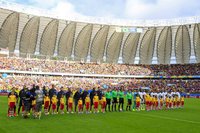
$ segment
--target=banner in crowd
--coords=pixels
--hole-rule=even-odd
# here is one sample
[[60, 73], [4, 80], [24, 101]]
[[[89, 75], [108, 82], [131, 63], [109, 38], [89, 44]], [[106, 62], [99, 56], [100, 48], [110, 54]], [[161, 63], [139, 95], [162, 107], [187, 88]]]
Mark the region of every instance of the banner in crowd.
[[117, 32], [131, 33], [142, 33], [143, 32], [143, 28], [131, 27], [116, 27], [115, 30]]

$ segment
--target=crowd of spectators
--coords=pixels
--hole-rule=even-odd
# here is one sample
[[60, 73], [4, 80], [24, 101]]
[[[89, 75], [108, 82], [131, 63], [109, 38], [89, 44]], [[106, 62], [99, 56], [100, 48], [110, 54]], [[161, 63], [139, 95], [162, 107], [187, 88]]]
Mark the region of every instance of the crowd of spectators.
[[96, 63], [91, 63], [71, 62], [54, 60], [32, 59], [18, 58], [14, 58], [0, 57], [0, 69], [3, 70], [9, 70], [26, 71], [30, 71], [49, 72], [53, 72], [83, 74], [89, 74], [120, 75], [142, 75], [163, 76], [180, 76], [187, 75], [185, 76], [192, 75], [200, 75], [200, 63], [194, 64], [181, 64], [161, 65], [162, 64], [156, 65], [139, 65], [141, 64], [135, 65], [118, 64]]
[[162, 90], [172, 91], [176, 90], [181, 92], [192, 93], [200, 93], [200, 84], [199, 80], [195, 80], [167, 79], [115, 79], [111, 79], [105, 78], [107, 79], [97, 78], [84, 78], [60, 77], [56, 77], [50, 76], [46, 77], [40, 76], [14, 76], [10, 77], [4, 78], [0, 80], [0, 90], [5, 92], [11, 90], [13, 86], [14, 87], [20, 89], [18, 90], [22, 89], [23, 85], [25, 85], [30, 88], [34, 84], [38, 85], [41, 87], [46, 86], [47, 88], [51, 86], [53, 84], [55, 84], [57, 88], [63, 87], [66, 89], [70, 88], [73, 89], [78, 89], [82, 88], [83, 89], [87, 88], [88, 89], [99, 88], [106, 89], [109, 87], [118, 87], [123, 86], [127, 89], [141, 89]]
[[[129, 75], [162, 76], [183, 76], [200, 75], [200, 63], [194, 64], [182, 64], [160, 65], [130, 65], [122, 64], [90, 63], [72, 62], [52, 60], [35, 59], [15, 58], [0, 57], [0, 70], [6, 70], [27, 71], [50, 72], [68, 73], [77, 74], [101, 74], [108, 75]], [[61, 77], [56, 77], [50, 76], [46, 77], [38, 76], [31, 76], [29, 75], [25, 76], [21, 76], [10, 76], [6, 78], [0, 78], [0, 92], [5, 92], [9, 91], [12, 87], [16, 87], [21, 89], [24, 84], [31, 86], [32, 84], [36, 84], [48, 87], [52, 84], [56, 84], [59, 86], [63, 86], [66, 88], [70, 88], [74, 89], [81, 88], [87, 88], [91, 89], [97, 87], [102, 87], [103, 90], [109, 87], [116, 87], [122, 85], [129, 89], [143, 88], [158, 89], [165, 89], [169, 90], [176, 89], [180, 89], [188, 93], [200, 93], [200, 84], [199, 80], [173, 79], [124, 79], [114, 78], [110, 79], [106, 78], [83, 78]]]

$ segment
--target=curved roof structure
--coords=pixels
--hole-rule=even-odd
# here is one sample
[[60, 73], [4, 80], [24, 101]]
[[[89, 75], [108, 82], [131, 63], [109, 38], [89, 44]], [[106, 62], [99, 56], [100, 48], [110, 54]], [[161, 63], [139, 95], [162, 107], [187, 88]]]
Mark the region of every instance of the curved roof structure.
[[132, 21], [126, 20], [112, 20], [100, 18], [67, 18], [55, 17], [54, 13], [48, 13], [43, 10], [37, 10], [31, 7], [24, 7], [21, 5], [10, 3], [0, 0], [0, 47], [4, 48], [8, 48], [11, 53], [14, 52], [20, 55], [28, 54], [50, 56], [55, 56], [65, 58], [69, 60], [84, 61], [114, 63], [137, 64], [163, 64], [178, 63], [182, 64], [187, 63], [200, 63], [200, 17], [194, 17], [174, 19], [164, 20], [136, 20]]

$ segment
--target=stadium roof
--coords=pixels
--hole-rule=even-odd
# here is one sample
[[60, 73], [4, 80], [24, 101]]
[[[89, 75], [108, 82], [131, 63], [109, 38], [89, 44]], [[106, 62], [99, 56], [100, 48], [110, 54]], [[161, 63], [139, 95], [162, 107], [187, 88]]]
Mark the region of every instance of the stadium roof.
[[200, 16], [183, 17], [179, 18], [171, 19], [159, 19], [147, 20], [143, 19], [133, 20], [121, 19], [117, 19], [106, 17], [99, 17], [81, 16], [71, 16], [70, 14], [66, 14], [66, 16], [65, 16], [58, 14], [55, 12], [31, 6], [24, 5], [6, 1], [7, 0], [0, 0], [0, 7], [3, 8], [16, 11], [38, 16], [51, 17], [49, 18], [61, 19], [69, 21], [84, 22], [88, 23], [101, 24], [111, 25], [130, 26], [139, 26], [143, 27], [148, 26], [146, 27], [153, 26], [163, 26], [180, 25], [196, 23], [199, 23], [200, 21]]
[[20, 55], [27, 54], [34, 54], [44, 55], [44, 57], [55, 56], [66, 58], [69, 60], [100, 62], [114, 63], [141, 64], [156, 64], [185, 63], [193, 63], [200, 62], [200, 23], [199, 25], [200, 17], [194, 17], [165, 20], [139, 20], [133, 21], [98, 18], [70, 18], [72, 17], [61, 18], [50, 12], [43, 10], [17, 4], [15, 4], [0, 0], [0, 47], [4, 48], [8, 48], [10, 52], [19, 52]]

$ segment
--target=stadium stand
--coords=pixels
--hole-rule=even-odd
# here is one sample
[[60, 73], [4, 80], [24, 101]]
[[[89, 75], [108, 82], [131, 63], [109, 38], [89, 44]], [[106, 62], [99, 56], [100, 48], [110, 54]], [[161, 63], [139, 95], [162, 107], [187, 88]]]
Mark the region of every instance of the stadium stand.
[[31, 71], [50, 72], [72, 73], [73, 74], [97, 74], [124, 75], [143, 75], [164, 76], [181, 76], [186, 75], [184, 76], [200, 75], [200, 65], [199, 63], [195, 64], [184, 64], [158, 65], [135, 65], [117, 64], [113, 64], [103, 63], [99, 64], [95, 63], [85, 63], [75, 62], [71, 63], [64, 61], [42, 60], [35, 59], [13, 58], [0, 58], [0, 65], [1, 63], [0, 69], [3, 70], [27, 71]]
[[[199, 81], [196, 77], [200, 78], [200, 23], [200, 17], [193, 17], [167, 20], [131, 21], [123, 21], [107, 20], [99, 18], [94, 19], [90, 18], [85, 19], [61, 18], [41, 10], [4, 1], [0, 1], [0, 48], [4, 50], [3, 54], [0, 53], [0, 73], [10, 72], [7, 78], [1, 78], [1, 92], [5, 92], [9, 90], [11, 86], [18, 86], [24, 84], [31, 84], [35, 82], [42, 85], [48, 85], [54, 81], [66, 87], [75, 87], [79, 86], [83, 83], [83, 87], [88, 86], [93, 87], [95, 85], [107, 86], [113, 83], [122, 84], [128, 87], [140, 88], [141, 87], [148, 87], [152, 89], [179, 89], [189, 93], [200, 93]], [[136, 76], [157, 76], [159, 77], [151, 79], [148, 77], [140, 79]], [[45, 76], [54, 74], [58, 72], [57, 77], [45, 77]], [[78, 75], [81, 77], [72, 78], [76, 74], [90, 74], [88, 75]], [[32, 76], [31, 72], [36, 72], [37, 77]], [[95, 74], [102, 75], [99, 80], [95, 75]], [[66, 73], [71, 74], [64, 77], [61, 77]], [[124, 75], [122, 80], [119, 75]], [[132, 79], [127, 77], [133, 75]], [[105, 77], [111, 79], [102, 79]]]
[[145, 79], [124, 79], [114, 78], [110, 79], [94, 78], [83, 78], [63, 77], [56, 77], [50, 76], [46, 77], [42, 76], [28, 76], [22, 75], [24, 76], [14, 76], [3, 79], [1, 79], [0, 84], [1, 82], [0, 89], [2, 93], [4, 93], [11, 90], [13, 86], [19, 89], [22, 89], [23, 85], [26, 85], [27, 87], [31, 87], [33, 83], [42, 86], [50, 87], [52, 84], [56, 84], [58, 89], [62, 86], [66, 88], [71, 88], [75, 89], [82, 88], [95, 88], [99, 86], [104, 89], [105, 89], [109, 86], [116, 87], [124, 86], [128, 89], [132, 88], [139, 89], [146, 87], [150, 88], [153, 90], [165, 90], [170, 91], [177, 90], [181, 92], [196, 94], [194, 93], [200, 93], [200, 89], [199, 87], [200, 85], [199, 80], [184, 80], [178, 79], [180, 80], [174, 79], [164, 79], [166, 80], [160, 79], [151, 79], [153, 80]]

